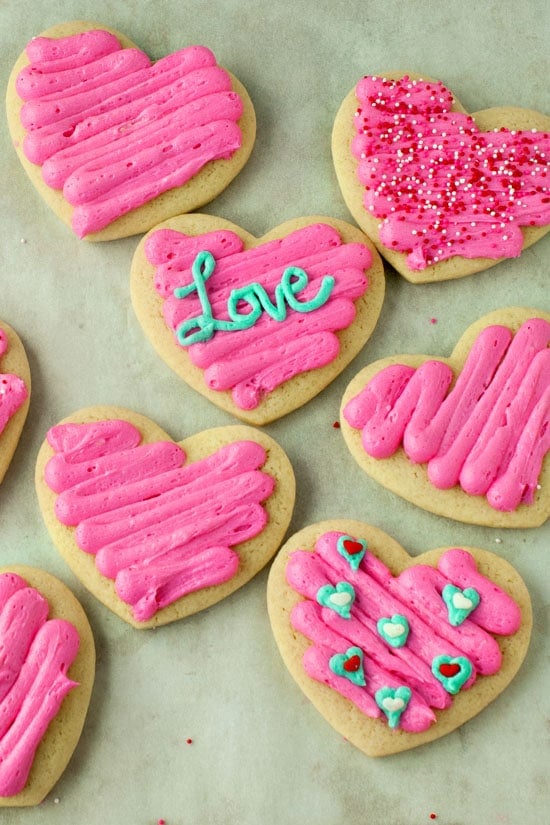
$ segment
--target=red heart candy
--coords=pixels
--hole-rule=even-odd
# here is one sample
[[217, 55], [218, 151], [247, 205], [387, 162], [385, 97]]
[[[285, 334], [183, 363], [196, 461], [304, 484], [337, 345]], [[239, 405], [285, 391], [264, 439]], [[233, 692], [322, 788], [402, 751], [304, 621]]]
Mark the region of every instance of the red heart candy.
[[456, 675], [460, 672], [460, 665], [453, 663], [442, 663], [439, 668], [440, 674], [446, 678], [451, 678]]
[[360, 542], [350, 539], [345, 539], [343, 543], [344, 548], [349, 555], [355, 555], [363, 551], [364, 547]]
[[357, 672], [361, 665], [361, 661], [359, 655], [354, 655], [345, 661], [343, 665], [343, 669], [347, 672]]

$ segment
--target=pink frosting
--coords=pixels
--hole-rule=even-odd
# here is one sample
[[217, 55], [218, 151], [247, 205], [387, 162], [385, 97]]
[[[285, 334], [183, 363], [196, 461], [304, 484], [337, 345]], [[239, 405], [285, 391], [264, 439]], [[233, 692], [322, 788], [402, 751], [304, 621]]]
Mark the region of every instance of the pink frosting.
[[25, 102], [21, 111], [21, 121], [27, 132], [23, 147], [25, 154], [30, 161], [41, 166], [44, 180], [52, 188], [62, 190], [65, 198], [74, 208], [71, 226], [79, 237], [101, 230], [115, 219], [153, 199], [167, 190], [184, 185], [209, 161], [231, 157], [241, 145], [241, 133], [237, 123], [242, 114], [242, 100], [232, 89], [231, 78], [216, 62], [214, 55], [205, 47], [194, 46], [183, 49], [154, 63], [139, 49], [123, 49], [116, 38], [107, 32], [97, 30], [59, 39], [36, 37], [26, 49], [30, 64], [21, 71], [16, 82], [17, 92]]
[[499, 130], [480, 132], [471, 116], [451, 110], [453, 95], [439, 82], [411, 80], [406, 76], [396, 81], [368, 76], [357, 83], [356, 94], [359, 104], [354, 122], [356, 133], [351, 151], [359, 161], [357, 173], [360, 182], [365, 188], [364, 207], [380, 220], [380, 240], [387, 248], [406, 254], [408, 268], [419, 270], [453, 256], [498, 258], [518, 256], [524, 244], [520, 227], [550, 224], [550, 134], [530, 131]]
[[57, 494], [55, 513], [62, 524], [76, 527], [75, 540], [82, 550], [94, 555], [96, 566], [101, 574], [113, 580], [119, 597], [130, 606], [137, 621], [147, 621], [160, 609], [191, 592], [227, 581], [237, 573], [239, 558], [233, 547], [258, 535], [267, 523], [267, 514], [261, 503], [272, 494], [274, 479], [260, 470], [266, 459], [265, 449], [254, 441], [237, 441], [221, 448], [206, 458], [187, 465], [185, 452], [174, 442], [140, 444], [141, 434], [133, 425], [119, 419], [86, 424], [61, 424], [49, 430], [48, 441], [56, 453], [45, 468], [45, 481]]
[[10, 797], [22, 791], [26, 783], [36, 750], [51, 721], [57, 714], [65, 696], [76, 684], [66, 675], [78, 651], [79, 639], [76, 629], [66, 621], [58, 619], [48, 620], [48, 603], [39, 593], [15, 573], [0, 574], [0, 797]]
[[191, 237], [172, 230], [159, 230], [151, 234], [145, 246], [146, 257], [155, 267], [155, 288], [164, 300], [163, 313], [168, 328], [175, 330], [184, 320], [198, 316], [201, 311], [200, 302], [195, 294], [182, 299], [174, 297], [174, 289], [192, 283], [191, 267], [199, 251], [209, 251], [216, 260], [216, 270], [205, 284], [216, 319], [227, 319], [227, 299], [232, 289], [256, 283], [261, 284], [273, 300], [274, 291], [286, 267], [297, 266], [306, 271], [310, 283], [300, 295], [300, 300], [307, 300], [316, 295], [325, 276], [332, 275], [336, 281], [329, 299], [322, 307], [305, 314], [290, 311], [283, 322], [275, 321], [264, 313], [252, 328], [236, 332], [217, 332], [210, 341], [192, 344], [187, 348], [191, 362], [203, 370], [206, 386], [215, 391], [231, 390], [234, 403], [243, 410], [256, 408], [264, 396], [295, 375], [324, 366], [337, 358], [340, 344], [335, 332], [349, 326], [355, 317], [354, 301], [367, 291], [368, 282], [364, 272], [371, 266], [372, 256], [367, 247], [356, 243], [343, 243], [337, 231], [326, 224], [315, 224], [292, 232], [287, 236], [246, 250], [239, 236], [230, 231], [222, 230]]
[[[374, 697], [379, 688], [407, 686], [411, 689], [411, 699], [400, 721], [400, 728], [415, 733], [426, 729], [437, 719], [432, 709], [443, 709], [451, 705], [451, 696], [432, 672], [432, 662], [437, 656], [466, 657], [472, 665], [472, 672], [461, 688], [468, 689], [479, 675], [495, 674], [501, 666], [501, 650], [492, 634], [511, 635], [519, 629], [522, 615], [516, 603], [490, 580], [480, 574], [470, 553], [459, 548], [446, 551], [440, 558], [437, 569], [422, 564], [411, 567], [395, 577], [377, 557], [367, 552], [356, 571], [337, 549], [338, 540], [345, 534], [330, 531], [321, 536], [312, 552], [299, 550], [290, 555], [286, 575], [289, 585], [304, 597], [294, 608], [291, 615], [292, 626], [314, 643], [304, 655], [304, 668], [311, 678], [328, 684], [359, 707], [366, 715], [376, 718], [382, 715]], [[462, 590], [473, 587], [480, 596], [479, 605], [460, 625], [451, 625], [442, 595], [443, 588], [450, 584]], [[366, 686], [357, 685], [334, 672], [329, 665], [331, 657], [347, 650], [352, 645], [362, 650]], [[327, 606], [323, 606], [316, 600], [319, 589], [329, 584], [333, 587], [342, 582], [350, 583], [356, 592], [349, 619]], [[390, 647], [377, 630], [378, 620], [395, 616], [405, 617], [411, 630], [403, 647]]]
[[428, 477], [437, 488], [444, 489], [459, 485], [469, 494], [486, 496], [490, 506], [501, 511], [512, 511], [522, 503], [532, 504], [543, 460], [550, 447], [550, 324], [543, 319], [533, 318], [523, 324], [514, 337], [506, 326], [486, 327], [475, 342], [450, 393], [448, 388], [453, 378], [452, 369], [442, 362], [428, 360], [417, 369], [401, 365], [390, 366], [380, 371], [344, 408], [344, 417], [351, 426], [362, 431], [362, 443], [366, 453], [378, 459], [389, 457], [402, 445], [408, 458], [415, 463], [427, 463]]
[[[0, 373], [0, 434], [4, 430], [9, 420], [28, 398], [28, 390], [23, 380], [18, 376], [11, 374], [4, 374]], [[0, 358], [7, 352], [8, 346], [8, 340], [5, 332], [0, 327]]]

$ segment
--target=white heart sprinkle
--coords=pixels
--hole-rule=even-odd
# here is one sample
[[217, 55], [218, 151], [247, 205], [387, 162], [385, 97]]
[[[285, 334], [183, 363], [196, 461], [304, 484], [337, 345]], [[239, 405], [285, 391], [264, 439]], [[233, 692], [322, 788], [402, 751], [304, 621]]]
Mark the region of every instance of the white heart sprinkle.
[[405, 704], [404, 700], [398, 697], [386, 697], [383, 701], [383, 709], [389, 712], [393, 712], [401, 710], [404, 708]]
[[330, 597], [330, 601], [334, 604], [338, 606], [344, 606], [348, 604], [351, 600], [351, 594], [344, 592], [335, 592]]
[[469, 598], [465, 597], [463, 593], [457, 592], [453, 596], [452, 601], [453, 605], [456, 609], [465, 610], [470, 610], [473, 606], [473, 602]]
[[391, 638], [395, 638], [401, 636], [405, 631], [405, 627], [401, 624], [389, 622], [383, 625], [384, 633]]

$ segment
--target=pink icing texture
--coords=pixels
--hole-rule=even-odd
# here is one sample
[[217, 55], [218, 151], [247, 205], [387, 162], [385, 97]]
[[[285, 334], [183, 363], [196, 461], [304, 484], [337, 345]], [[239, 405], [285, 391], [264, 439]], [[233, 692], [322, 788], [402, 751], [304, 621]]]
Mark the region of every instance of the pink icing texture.
[[550, 224], [550, 134], [528, 131], [499, 130], [480, 132], [471, 116], [451, 110], [453, 96], [441, 83], [412, 80], [406, 77], [396, 80], [368, 76], [357, 84], [356, 93], [359, 103], [354, 123], [357, 133], [352, 144], [352, 153], [359, 161], [357, 172], [360, 183], [365, 186], [364, 207], [380, 220], [380, 240], [387, 248], [406, 254], [408, 268], [419, 270], [453, 256], [498, 258], [519, 256], [524, 239], [519, 227]]
[[371, 379], [362, 391], [345, 406], [344, 417], [351, 426], [362, 431], [362, 443], [366, 453], [378, 459], [389, 457], [402, 445], [408, 458], [414, 463], [427, 463], [428, 477], [437, 488], [444, 489], [459, 484], [465, 492], [474, 495], [485, 495], [489, 504], [499, 511], [512, 511], [522, 503], [532, 504], [543, 460], [550, 447], [550, 324], [543, 319], [533, 318], [522, 325], [515, 335], [505, 326], [488, 326], [477, 338], [452, 389], [447, 391], [454, 377], [451, 368], [439, 361], [427, 361], [417, 369], [401, 365], [388, 366]]
[[45, 481], [58, 494], [54, 511], [62, 524], [76, 527], [75, 541], [82, 550], [95, 556], [95, 564], [101, 574], [113, 580], [119, 597], [130, 606], [136, 621], [147, 621], [159, 610], [191, 592], [227, 581], [237, 573], [239, 558], [233, 547], [259, 534], [267, 523], [267, 514], [261, 503], [269, 497], [274, 487], [274, 478], [259, 470], [266, 460], [265, 448], [252, 441], [238, 441], [225, 446], [206, 458], [187, 465], [185, 452], [174, 442], [141, 443], [141, 434], [132, 424], [121, 420], [107, 420], [92, 424], [62, 424], [50, 429], [47, 438], [55, 453], [46, 466]]
[[[400, 727], [410, 732], [421, 732], [437, 720], [433, 710], [450, 707], [452, 699], [447, 690], [432, 672], [432, 663], [437, 656], [468, 659], [473, 670], [460, 689], [468, 689], [480, 674], [486, 676], [496, 673], [501, 665], [501, 650], [492, 634], [510, 635], [517, 631], [521, 623], [521, 613], [515, 602], [492, 582], [480, 574], [470, 553], [461, 549], [449, 549], [440, 558], [437, 569], [426, 565], [411, 566], [395, 578], [384, 564], [368, 551], [355, 571], [336, 547], [343, 533], [329, 532], [320, 537], [313, 551], [297, 550], [289, 559], [286, 574], [289, 585], [304, 597], [294, 608], [291, 615], [292, 626], [314, 643], [304, 652], [304, 667], [310, 677], [329, 685], [351, 701], [368, 717], [379, 718], [382, 713], [374, 698], [379, 689], [405, 686], [411, 689], [411, 698], [400, 720]], [[443, 587], [450, 584], [461, 589], [474, 588], [480, 596], [479, 604], [459, 626], [451, 625], [442, 596]], [[332, 657], [347, 650], [352, 645], [363, 651], [364, 686], [358, 685], [335, 673], [329, 664]], [[317, 595], [321, 587], [346, 582], [354, 587], [355, 597], [349, 618], [344, 618], [335, 610], [318, 602]], [[390, 647], [377, 629], [379, 620], [397, 616], [406, 618], [410, 628], [406, 643], [401, 647]]]
[[335, 332], [349, 326], [355, 317], [354, 301], [364, 294], [369, 284], [364, 272], [371, 264], [372, 256], [368, 247], [355, 243], [343, 243], [337, 231], [326, 224], [316, 224], [295, 231], [283, 238], [267, 242], [247, 250], [241, 238], [231, 231], [222, 230], [191, 237], [169, 229], [153, 232], [146, 243], [145, 252], [148, 259], [155, 267], [155, 288], [164, 301], [163, 312], [168, 328], [175, 330], [184, 320], [198, 316], [202, 310], [196, 294], [181, 300], [174, 296], [174, 289], [192, 282], [191, 268], [198, 252], [209, 251], [216, 259], [216, 270], [205, 284], [216, 319], [228, 319], [227, 300], [232, 289], [255, 283], [261, 284], [272, 299], [283, 272], [288, 266], [298, 266], [305, 270], [310, 282], [300, 295], [300, 300], [307, 300], [316, 294], [324, 277], [331, 274], [336, 280], [329, 300], [321, 307], [306, 314], [289, 312], [285, 321], [279, 323], [264, 313], [253, 327], [237, 332], [217, 332], [210, 341], [192, 344], [187, 348], [192, 363], [204, 370], [205, 385], [216, 391], [230, 390], [235, 404], [243, 410], [256, 408], [264, 396], [295, 375], [324, 366], [337, 358], [340, 344]]
[[52, 720], [58, 712], [65, 696], [76, 684], [66, 675], [78, 651], [79, 639], [76, 629], [68, 622], [58, 619], [48, 619], [48, 603], [39, 593], [15, 573], [0, 574], [0, 797], [10, 797], [23, 790], [38, 746]]
[[184, 185], [209, 161], [231, 157], [241, 145], [241, 133], [237, 123], [242, 114], [242, 99], [233, 91], [230, 75], [217, 65], [214, 55], [205, 47], [194, 46], [183, 49], [154, 63], [139, 49], [123, 49], [116, 38], [108, 32], [98, 30], [58, 39], [37, 37], [26, 47], [30, 65], [21, 70], [16, 83], [17, 93], [25, 102], [21, 111], [21, 121], [27, 132], [23, 147], [26, 158], [42, 167], [43, 178], [48, 186], [61, 191], [73, 208], [72, 227], [79, 237], [101, 230], [117, 218], [153, 199], [167, 190]]
[[[9, 420], [28, 398], [28, 390], [23, 380], [17, 376], [12, 374], [4, 374], [0, 373], [0, 433], [4, 430]], [[8, 342], [7, 337], [4, 331], [0, 328], [0, 358], [5, 354], [8, 348]]]

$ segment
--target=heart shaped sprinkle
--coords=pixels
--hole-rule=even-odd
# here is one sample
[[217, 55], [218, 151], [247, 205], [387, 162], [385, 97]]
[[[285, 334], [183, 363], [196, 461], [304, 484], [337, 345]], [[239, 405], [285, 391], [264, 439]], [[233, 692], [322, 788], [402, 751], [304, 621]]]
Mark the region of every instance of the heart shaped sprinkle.
[[399, 724], [402, 715], [405, 711], [410, 701], [412, 693], [410, 688], [406, 686], [400, 686], [396, 688], [383, 687], [376, 691], [375, 696], [375, 700], [378, 706], [384, 713], [388, 720], [388, 724], [391, 729], [396, 728]]
[[439, 82], [412, 79], [408, 76], [397, 79], [369, 76], [362, 79], [356, 87], [358, 106], [354, 120], [356, 136], [352, 144], [352, 153], [358, 161], [357, 177], [364, 190], [363, 207], [380, 221], [379, 238], [384, 247], [405, 254], [408, 268], [417, 272], [453, 256], [494, 259], [519, 256], [523, 246], [521, 227], [550, 225], [550, 133], [502, 128], [482, 133], [471, 116], [453, 109], [453, 94]]
[[464, 622], [472, 612], [480, 604], [480, 595], [474, 588], [468, 587], [463, 590], [451, 584], [446, 584], [442, 592], [442, 597], [448, 609], [449, 622], [454, 626], [458, 626]]
[[365, 556], [367, 549], [367, 545], [366, 541], [362, 539], [358, 539], [348, 536], [342, 536], [338, 539], [337, 550], [348, 563], [352, 570], [356, 571], [359, 567]]
[[406, 644], [409, 632], [409, 624], [407, 618], [400, 614], [394, 614], [391, 618], [385, 617], [381, 617], [377, 623], [377, 628], [379, 633], [382, 637], [391, 647], [398, 648], [402, 647]]
[[434, 658], [432, 665], [432, 671], [435, 677], [441, 682], [445, 689], [449, 693], [453, 695], [457, 694], [470, 678], [473, 672], [473, 667], [471, 661], [464, 656], [452, 657], [445, 655], [439, 655]]
[[[509, 681], [508, 662], [510, 646], [519, 648], [524, 655], [530, 623], [529, 601], [520, 579], [502, 559], [480, 550], [452, 548], [432, 552], [414, 561], [380, 531], [357, 522], [335, 521], [307, 527], [286, 543], [273, 565], [268, 584], [268, 603], [272, 626], [283, 657], [303, 687], [303, 670], [311, 680], [304, 685], [308, 696], [348, 738], [360, 740], [362, 748], [375, 755], [403, 749], [403, 743], [385, 739], [379, 751], [380, 721], [389, 729], [400, 727], [408, 747], [442, 736], [486, 705], [488, 696], [497, 695]], [[353, 608], [348, 619], [320, 605], [318, 595], [320, 588], [328, 596], [337, 589], [325, 590], [327, 580], [335, 577], [354, 586]], [[470, 605], [467, 631], [450, 620], [443, 592], [464, 611], [466, 599]], [[341, 548], [351, 541], [370, 549], [354, 571]], [[337, 699], [316, 693], [315, 684], [329, 685], [341, 698]], [[377, 723], [376, 731], [366, 724], [363, 735], [356, 734], [364, 718]], [[512, 581], [522, 606], [500, 585], [508, 587]], [[456, 702], [461, 710], [452, 710], [447, 723], [445, 713]], [[462, 689], [468, 689], [468, 702], [461, 702]], [[393, 573], [383, 560], [387, 556], [397, 572]], [[285, 600], [281, 610], [279, 601], [283, 592]], [[339, 707], [339, 716], [328, 709]], [[368, 730], [377, 741], [370, 743]]]
[[[225, 188], [246, 161], [253, 144], [255, 130], [252, 106], [240, 84], [219, 66], [210, 50], [200, 45], [184, 48], [155, 62], [118, 33], [100, 29], [76, 30], [68, 23], [33, 39], [18, 62], [10, 86], [10, 111], [17, 137], [22, 130], [22, 161], [35, 166], [41, 174], [36, 179], [54, 194], [45, 196], [53, 205], [61, 195], [70, 210], [72, 229], [80, 238], [102, 232], [116, 220], [155, 201], [158, 209], [147, 223], [112, 236], [117, 237], [145, 230], [165, 217], [205, 203]], [[184, 199], [180, 210], [173, 191], [192, 186], [205, 169], [203, 192], [197, 187], [187, 208]], [[246, 112], [247, 128], [243, 131], [239, 124]]]
[[[293, 507], [293, 473], [283, 452], [273, 440], [248, 427], [229, 427], [200, 434], [178, 445], [145, 419], [120, 411], [125, 416], [100, 418], [94, 408], [80, 416], [51, 428], [39, 457], [38, 486], [42, 507], [61, 550], [60, 536], [69, 528], [73, 543], [66, 558], [79, 571], [108, 605], [137, 627], [173, 620], [217, 601], [250, 579], [270, 558]], [[283, 507], [270, 517], [272, 502], [279, 500]], [[107, 581], [113, 584], [112, 598], [105, 599]], [[198, 456], [190, 461], [188, 452]], [[148, 434], [161, 433], [160, 439]]]
[[[359, 340], [354, 331], [365, 322], [360, 337], [371, 334], [381, 306], [383, 274], [379, 257], [363, 242], [367, 239], [353, 228], [340, 222], [300, 221], [290, 222], [256, 243], [240, 228], [208, 216], [183, 216], [150, 232], [137, 249], [132, 266], [132, 300], [140, 322], [157, 350], [180, 376], [209, 399], [250, 423], [265, 423], [273, 417], [268, 407], [286, 407], [276, 417], [302, 404], [324, 387], [358, 351]], [[150, 312], [153, 303], [159, 311]]]
[[318, 603], [335, 611], [344, 618], [349, 619], [351, 614], [351, 610], [355, 597], [355, 591], [352, 585], [348, 582], [342, 581], [333, 586], [329, 584], [320, 588], [317, 593], [317, 599]]
[[329, 660], [328, 665], [331, 671], [337, 675], [345, 678], [357, 686], [366, 686], [365, 677], [363, 667], [363, 652], [360, 647], [352, 646], [347, 649], [345, 653], [338, 653], [333, 655]]
[[[366, 367], [349, 386], [342, 401], [343, 434], [354, 456], [370, 475], [430, 510], [456, 518], [464, 511], [463, 520], [492, 525], [527, 526], [540, 524], [547, 511], [541, 491], [541, 482], [545, 477], [545, 458], [550, 448], [550, 318], [528, 316], [528, 310], [496, 311], [480, 321], [463, 336], [450, 360], [395, 356]], [[392, 466], [400, 468], [399, 483], [388, 466], [383, 473], [383, 460], [395, 456]], [[404, 485], [401, 470], [418, 480]], [[460, 498], [465, 506], [457, 507]]]

